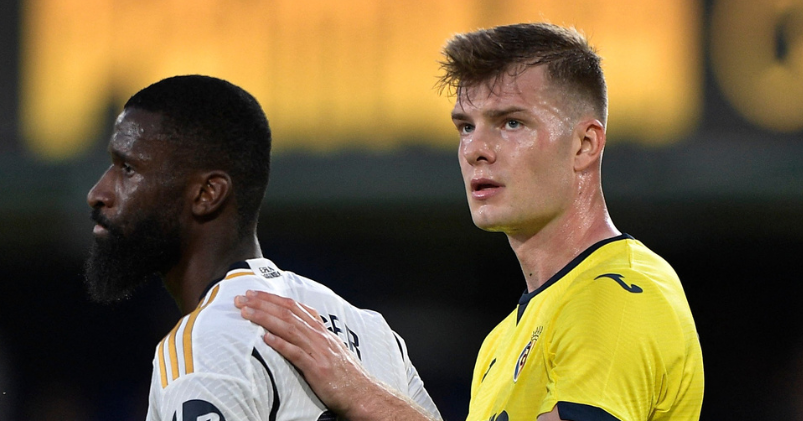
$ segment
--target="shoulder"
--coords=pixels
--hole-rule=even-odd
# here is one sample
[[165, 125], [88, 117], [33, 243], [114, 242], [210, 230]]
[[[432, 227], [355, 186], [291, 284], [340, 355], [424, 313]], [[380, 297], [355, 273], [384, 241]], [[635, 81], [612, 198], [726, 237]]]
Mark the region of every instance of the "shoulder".
[[518, 317], [517, 318], [518, 308], [516, 308], [494, 327], [486, 336], [482, 344], [482, 348], [490, 347], [498, 343], [500, 337], [505, 335], [509, 330], [517, 325]]
[[[485, 371], [496, 357], [498, 349], [505, 349], [508, 345], [506, 338], [514, 328], [518, 327], [517, 318], [518, 308], [512, 312], [499, 323], [487, 334], [482, 343], [478, 352], [475, 367], [475, 375], [484, 373]], [[476, 370], [483, 370], [482, 373], [477, 373]]]
[[154, 364], [157, 366], [163, 387], [185, 376], [198, 373], [228, 375], [245, 378], [249, 378], [251, 353], [261, 337], [262, 328], [242, 318], [239, 311], [234, 305], [234, 297], [260, 285], [260, 279], [252, 274], [243, 274], [217, 283], [208, 291], [195, 310], [180, 319], [173, 328], [157, 345]]
[[270, 284], [271, 292], [291, 298], [316, 310], [327, 329], [341, 339], [348, 349], [354, 353], [370, 373], [389, 384], [399, 388], [406, 383], [406, 370], [409, 362], [404, 341], [394, 333], [384, 317], [378, 312], [366, 309], [358, 308], [321, 283], [289, 271], [284, 271], [269, 267], [270, 262], [265, 259], [257, 259], [247, 262], [255, 272], [266, 272], [266, 284]]
[[247, 261], [254, 272], [265, 278], [266, 291], [288, 297], [313, 308], [321, 315], [326, 323], [329, 314], [337, 319], [346, 318], [355, 323], [360, 322], [391, 333], [390, 329], [382, 315], [374, 310], [358, 308], [326, 286], [321, 283], [290, 271], [279, 270], [268, 259], [256, 259]]
[[677, 274], [665, 260], [636, 240], [628, 239], [608, 244], [590, 256], [572, 277], [556, 316], [559, 320], [572, 325], [574, 331], [631, 333], [638, 335], [661, 335], [670, 334], [685, 336], [683, 326], [693, 322], [683, 289]]
[[584, 296], [588, 300], [603, 301], [598, 304], [629, 302], [648, 302], [655, 304], [666, 302], [676, 296], [685, 296], [677, 274], [665, 260], [636, 240], [626, 239], [608, 244], [587, 259], [570, 281], [571, 285], [566, 291], [570, 298], [581, 300]]

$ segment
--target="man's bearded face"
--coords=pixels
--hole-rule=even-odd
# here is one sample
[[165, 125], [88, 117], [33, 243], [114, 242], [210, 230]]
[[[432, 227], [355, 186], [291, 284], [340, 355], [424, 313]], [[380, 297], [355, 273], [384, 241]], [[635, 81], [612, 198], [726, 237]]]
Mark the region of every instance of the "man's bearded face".
[[132, 292], [168, 270], [178, 262], [180, 257], [180, 245], [179, 212], [177, 203], [170, 206], [164, 205], [160, 208], [136, 211], [126, 217], [127, 221], [123, 224], [110, 221], [101, 214], [99, 209], [93, 209], [91, 219], [108, 230], [107, 235], [95, 237], [85, 267], [85, 284], [93, 301], [104, 303], [108, 303], [129, 298]]

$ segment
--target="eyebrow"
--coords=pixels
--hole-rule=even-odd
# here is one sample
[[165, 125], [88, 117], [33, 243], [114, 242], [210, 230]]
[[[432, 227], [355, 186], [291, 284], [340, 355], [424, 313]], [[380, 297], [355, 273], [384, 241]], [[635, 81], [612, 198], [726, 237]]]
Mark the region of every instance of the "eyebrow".
[[112, 161], [117, 160], [123, 161], [127, 161], [128, 160], [128, 156], [118, 150], [108, 147], [107, 151], [112, 159]]
[[468, 120], [468, 118], [467, 114], [459, 112], [453, 112], [451, 115], [452, 120]]
[[[501, 109], [495, 109], [484, 111], [482, 114], [486, 117], [491, 119], [495, 119], [504, 116], [518, 112], [526, 111], [526, 109], [521, 107], [515, 106], [510, 107]], [[459, 112], [453, 112], [451, 115], [453, 120], [469, 120], [469, 116], [465, 113]]]
[[140, 161], [133, 154], [124, 152], [118, 149], [113, 148], [111, 144], [106, 148], [111, 157], [127, 162], [135, 162]]

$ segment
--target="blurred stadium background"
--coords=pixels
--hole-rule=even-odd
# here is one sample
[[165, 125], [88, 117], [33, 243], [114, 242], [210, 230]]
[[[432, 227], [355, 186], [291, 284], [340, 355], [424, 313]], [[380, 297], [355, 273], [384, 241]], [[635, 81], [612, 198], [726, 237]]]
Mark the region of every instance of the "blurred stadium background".
[[152, 285], [128, 302], [109, 307], [86, 301], [80, 269], [92, 234], [85, 195], [106, 166], [105, 144], [112, 122], [126, 98], [149, 83], [174, 74], [201, 73], [226, 78], [255, 94], [266, 110], [275, 134], [274, 168], [259, 230], [264, 253], [282, 267], [325, 283], [356, 304], [380, 311], [407, 341], [412, 358], [447, 420], [465, 418], [473, 359], [485, 334], [515, 306], [524, 286], [517, 263], [503, 235], [484, 233], [473, 227], [466, 206], [455, 155], [456, 140], [448, 116], [453, 100], [433, 89], [441, 44], [453, 33], [505, 23], [543, 20], [582, 28], [604, 57], [611, 99], [609, 141], [602, 174], [611, 212], [617, 225], [667, 258], [680, 274], [697, 322], [704, 352], [707, 387], [702, 420], [769, 418], [803, 420], [803, 320], [799, 268], [803, 246], [803, 0], [448, 0], [383, 2], [374, 0], [270, 0], [228, 1], [0, 0], [0, 222], [0, 420], [143, 420], [153, 348], [180, 315], [160, 285]]

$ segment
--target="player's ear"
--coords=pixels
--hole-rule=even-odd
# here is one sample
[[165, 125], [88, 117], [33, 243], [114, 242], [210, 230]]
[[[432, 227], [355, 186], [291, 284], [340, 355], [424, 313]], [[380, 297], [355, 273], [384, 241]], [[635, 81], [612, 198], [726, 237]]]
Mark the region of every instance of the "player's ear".
[[227, 201], [232, 193], [232, 182], [230, 177], [226, 172], [220, 171], [213, 171], [200, 174], [197, 182], [193, 184], [193, 197], [191, 207], [193, 215], [202, 217], [212, 215], [219, 211]]
[[606, 141], [606, 135], [604, 126], [598, 119], [582, 120], [575, 128], [574, 137], [578, 140], [575, 155], [574, 168], [576, 172], [581, 172], [587, 169], [592, 165], [600, 161]]

